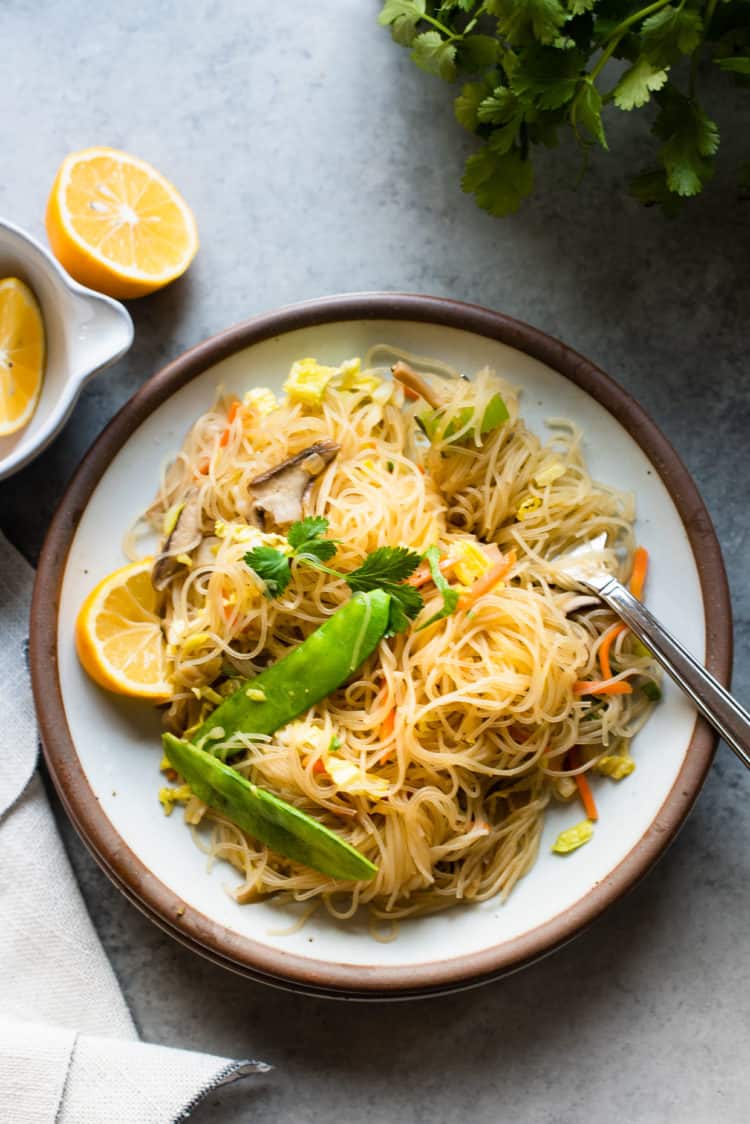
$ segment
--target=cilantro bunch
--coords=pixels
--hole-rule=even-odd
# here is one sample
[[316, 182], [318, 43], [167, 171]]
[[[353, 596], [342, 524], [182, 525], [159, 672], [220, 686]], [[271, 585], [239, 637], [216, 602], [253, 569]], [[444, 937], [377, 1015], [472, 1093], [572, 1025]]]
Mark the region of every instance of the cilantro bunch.
[[[741, 84], [750, 86], [750, 0], [561, 0], [385, 0], [379, 18], [419, 67], [448, 81], [469, 77], [454, 103], [458, 122], [482, 141], [482, 147], [467, 159], [462, 185], [486, 211], [499, 216], [514, 212], [534, 188], [531, 154], [534, 145], [555, 146], [562, 131], [570, 131], [586, 157], [592, 144], [608, 149], [604, 112], [610, 105], [625, 113], [653, 103], [651, 131], [656, 141], [653, 161], [629, 181], [630, 192], [644, 204], [658, 204], [672, 214], [684, 198], [698, 194], [713, 174], [720, 132], [698, 101], [699, 62], [706, 58]], [[609, 59], [625, 60], [627, 67], [616, 82], [606, 81]], [[740, 187], [750, 189], [750, 160], [740, 170]]]

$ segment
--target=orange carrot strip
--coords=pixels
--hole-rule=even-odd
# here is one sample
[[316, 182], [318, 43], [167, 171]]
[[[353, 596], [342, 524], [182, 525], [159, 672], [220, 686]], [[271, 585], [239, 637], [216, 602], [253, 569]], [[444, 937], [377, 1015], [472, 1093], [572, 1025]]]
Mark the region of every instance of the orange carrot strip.
[[[584, 773], [577, 773], [574, 777], [585, 812], [588, 818], [593, 821], [597, 821], [599, 817], [597, 807], [587, 778]], [[570, 752], [569, 757], [569, 768], [577, 768], [580, 764], [580, 756], [578, 752], [578, 748], [574, 747]]]
[[210, 466], [210, 459], [207, 457], [203, 457], [199, 462], [197, 470], [199, 474], [205, 475], [208, 473]]
[[632, 693], [632, 687], [626, 680], [619, 680], [615, 682], [607, 681], [596, 681], [578, 680], [574, 685], [574, 694], [581, 695], [608, 695], [627, 694]]
[[643, 547], [639, 547], [634, 554], [633, 567], [630, 582], [630, 589], [634, 596], [642, 601], [643, 590], [646, 578], [649, 560], [649, 555], [647, 549]]
[[380, 739], [384, 740], [392, 735], [394, 729], [396, 712], [395, 705], [387, 714], [380, 727], [379, 733]]
[[609, 653], [613, 642], [619, 634], [627, 630], [627, 626], [621, 623], [613, 626], [603, 636], [598, 652], [602, 675], [603, 680], [608, 680], [612, 678], [612, 672], [609, 657]]
[[459, 600], [459, 608], [464, 609], [470, 607], [483, 596], [490, 592], [507, 574], [512, 568], [516, 561], [516, 550], [511, 550], [506, 557], [475, 581], [466, 595]]
[[405, 398], [414, 401], [418, 400], [420, 396], [413, 388], [402, 383], [403, 390]]
[[[323, 758], [317, 758], [313, 764], [312, 769], [313, 774], [320, 774], [326, 772], [326, 767]], [[307, 768], [310, 761], [310, 756], [308, 756], [303, 759], [303, 766]]]
[[229, 407], [227, 418], [227, 425], [220, 439], [220, 446], [225, 447], [229, 441], [231, 431], [231, 427], [239, 411], [240, 405], [239, 400], [235, 399]]

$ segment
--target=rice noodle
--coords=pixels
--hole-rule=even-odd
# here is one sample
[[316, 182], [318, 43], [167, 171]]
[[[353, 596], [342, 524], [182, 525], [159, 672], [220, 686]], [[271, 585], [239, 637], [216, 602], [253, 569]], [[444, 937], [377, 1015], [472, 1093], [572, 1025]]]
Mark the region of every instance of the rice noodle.
[[[626, 579], [633, 552], [634, 497], [591, 480], [582, 457], [580, 431], [565, 419], [554, 419], [552, 437], [544, 444], [520, 419], [516, 390], [485, 368], [467, 382], [445, 364], [378, 345], [366, 361], [406, 358], [434, 380], [449, 419], [481, 418], [492, 396], [502, 394], [511, 419], [483, 437], [472, 419], [446, 441], [425, 442], [413, 418], [425, 405], [406, 401], [399, 385], [375, 396], [366, 376], [353, 390], [329, 386], [320, 407], [286, 401], [265, 416], [249, 405], [237, 412], [227, 431], [229, 400], [222, 396], [192, 427], [179, 454], [164, 474], [147, 518], [154, 528], [191, 487], [199, 488], [204, 537], [189, 569], [172, 581], [165, 596], [163, 615], [175, 692], [167, 721], [180, 734], [203, 719], [209, 708], [200, 689], [238, 674], [252, 675], [302, 641], [350, 595], [342, 580], [293, 562], [291, 581], [281, 598], [269, 600], [244, 560], [252, 478], [325, 438], [341, 445], [339, 456], [316, 481], [305, 502], [305, 514], [324, 515], [339, 546], [334, 565], [340, 572], [354, 569], [376, 547], [404, 545], [421, 552], [436, 543], [444, 553], [461, 541], [491, 543], [518, 556], [507, 578], [468, 610], [460, 610], [421, 632], [414, 629], [385, 641], [348, 683], [272, 738], [246, 738], [238, 771], [319, 819], [378, 864], [378, 875], [369, 883], [343, 884], [273, 853], [209, 808], [201, 816], [211, 830], [211, 856], [231, 862], [244, 876], [235, 898], [242, 903], [269, 894], [324, 904], [333, 916], [346, 919], [367, 904], [374, 919], [394, 919], [506, 894], [535, 861], [546, 804], [561, 793], [560, 778], [593, 766], [604, 753], [623, 752], [648, 715], [650, 704], [642, 691], [589, 699], [573, 693], [575, 680], [598, 677], [597, 646], [614, 619], [604, 607], [592, 604], [566, 616], [571, 594], [555, 586], [554, 556], [606, 530], [609, 566]], [[389, 783], [388, 794], [376, 797], [342, 791], [313, 762], [336, 735], [340, 758]], [[610, 652], [617, 677], [657, 676], [653, 663], [624, 633]], [[424, 620], [442, 604], [437, 592], [425, 592]], [[577, 770], [564, 769], [565, 751], [582, 747]], [[381, 738], [381, 725], [395, 709], [394, 730]], [[387, 378], [386, 366], [369, 368], [363, 375]]]

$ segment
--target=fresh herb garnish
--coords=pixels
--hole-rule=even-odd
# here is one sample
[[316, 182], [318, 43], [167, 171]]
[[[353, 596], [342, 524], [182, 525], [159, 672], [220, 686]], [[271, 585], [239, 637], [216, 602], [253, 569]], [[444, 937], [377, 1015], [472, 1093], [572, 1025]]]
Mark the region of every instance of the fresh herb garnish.
[[280, 596], [285, 590], [291, 578], [289, 558], [285, 553], [272, 547], [260, 546], [254, 548], [244, 556], [244, 561], [265, 584], [264, 593], [269, 599]]
[[[697, 96], [701, 62], [711, 62], [722, 72], [745, 87], [750, 69], [750, 29], [746, 0], [642, 0], [630, 4], [614, 0], [385, 0], [378, 18], [421, 69], [449, 81], [467, 79], [455, 102], [455, 115], [462, 126], [478, 137], [483, 146], [468, 157], [461, 186], [487, 211], [500, 216], [516, 211], [535, 186], [531, 157], [534, 146], [554, 147], [561, 130], [570, 131], [581, 148], [584, 171], [591, 145], [608, 149], [604, 112], [631, 111], [654, 101], [659, 109], [651, 131], [657, 142], [650, 166], [630, 179], [630, 192], [645, 205], [659, 203], [668, 214], [678, 208], [684, 198], [698, 194], [713, 174], [719, 131], [700, 106]], [[607, 84], [608, 64], [613, 59], [628, 63], [617, 79]], [[739, 187], [743, 187], [747, 169], [742, 169]]]
[[287, 539], [292, 550], [290, 554], [272, 547], [264, 546], [255, 547], [244, 555], [245, 562], [265, 583], [265, 595], [270, 598], [278, 597], [284, 592], [291, 578], [290, 558], [294, 557], [312, 561], [325, 562], [335, 555], [337, 547], [336, 541], [323, 538], [328, 528], [328, 520], [321, 517], [310, 517], [293, 523], [288, 532]]
[[283, 593], [291, 578], [290, 558], [294, 557], [304, 564], [345, 581], [353, 592], [369, 592], [378, 588], [390, 594], [391, 598], [388, 635], [406, 630], [410, 620], [418, 615], [423, 605], [421, 594], [414, 587], [402, 584], [414, 571], [422, 560], [420, 554], [403, 547], [381, 547], [372, 552], [356, 570], [344, 573], [329, 568], [325, 563], [336, 554], [336, 541], [323, 538], [329, 526], [328, 520], [321, 516], [296, 522], [289, 529], [287, 539], [292, 549], [292, 554], [267, 546], [257, 547], [245, 554], [244, 561], [265, 584], [265, 595], [272, 599]]
[[424, 558], [428, 563], [431, 575], [436, 588], [443, 598], [443, 606], [419, 627], [418, 631], [423, 629], [440, 620], [452, 614], [457, 608], [459, 597], [458, 591], [450, 586], [439, 567], [440, 553], [438, 546], [431, 546], [425, 553]]
[[336, 554], [337, 544], [335, 540], [324, 538], [329, 526], [328, 520], [323, 517], [309, 517], [295, 523], [290, 527], [287, 537], [289, 544], [292, 548], [295, 556], [313, 557], [322, 562], [326, 562]]

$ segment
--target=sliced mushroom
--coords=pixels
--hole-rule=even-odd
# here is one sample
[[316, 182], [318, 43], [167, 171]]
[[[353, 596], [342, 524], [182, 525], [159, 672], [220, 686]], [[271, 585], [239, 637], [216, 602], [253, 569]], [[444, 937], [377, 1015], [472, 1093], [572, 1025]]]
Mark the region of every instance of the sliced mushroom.
[[407, 364], [399, 360], [391, 369], [393, 377], [402, 384], [424, 399], [434, 409], [440, 408], [443, 404], [433, 387], [420, 375]]
[[201, 542], [202, 507], [197, 488], [190, 488], [186, 494], [174, 526], [167, 539], [165, 544], [152, 569], [151, 578], [152, 584], [156, 590], [162, 591], [177, 574], [187, 567], [190, 554]]
[[338, 454], [340, 446], [332, 442], [322, 441], [309, 447], [270, 470], [254, 478], [250, 483], [252, 515], [257, 526], [266, 531], [282, 530], [302, 517], [302, 502], [313, 481]]

